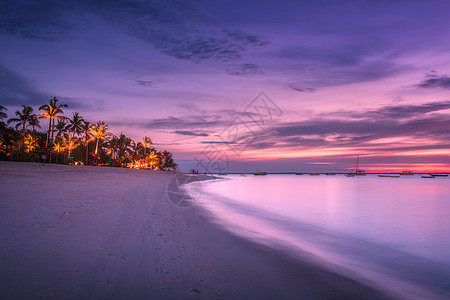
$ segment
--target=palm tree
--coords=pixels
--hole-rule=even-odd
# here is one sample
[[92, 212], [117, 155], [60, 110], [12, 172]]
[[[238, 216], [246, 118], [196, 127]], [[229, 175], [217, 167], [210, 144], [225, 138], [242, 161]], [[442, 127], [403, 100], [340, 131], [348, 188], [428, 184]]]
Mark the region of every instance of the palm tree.
[[5, 118], [7, 118], [7, 114], [4, 112], [2, 111], [7, 110], [7, 109], [1, 105], [0, 106], [0, 129], [2, 129], [6, 127], [6, 125], [2, 120]]
[[28, 127], [32, 126], [32, 131], [35, 132], [35, 127], [41, 128], [39, 119], [38, 118], [35, 114], [33, 114], [28, 122], [29, 122], [29, 123]]
[[42, 118], [48, 118], [49, 120], [49, 126], [47, 138], [46, 147], [49, 143], [49, 139], [50, 135], [51, 132], [51, 139], [52, 143], [54, 141], [53, 137], [54, 133], [54, 125], [55, 127], [54, 120], [56, 119], [61, 120], [65, 118], [61, 115], [65, 112], [61, 109], [68, 106], [64, 104], [58, 105], [57, 102], [58, 100], [55, 96], [54, 98], [49, 100], [49, 104], [43, 105], [38, 109], [44, 111], [37, 117]]
[[132, 142], [131, 146], [132, 152], [132, 160], [133, 166], [134, 166], [137, 159], [141, 151], [145, 149], [142, 144], [143, 143], [137, 142], [139, 143]]
[[153, 144], [153, 143], [149, 137], [146, 136], [143, 138], [142, 145], [144, 148], [145, 149], [149, 146]]
[[85, 163], [87, 166], [88, 162], [89, 150], [88, 145], [90, 141], [90, 131], [91, 123], [85, 120], [83, 120], [81, 127], [84, 133], [84, 144], [86, 148], [85, 157]]
[[[63, 145], [60, 141], [60, 139], [57, 139], [57, 143], [56, 141], [52, 144], [54, 144], [53, 150], [58, 152], [59, 155], [60, 152], [64, 150], [64, 146]], [[56, 163], [58, 163], [58, 155], [56, 157]]]
[[174, 162], [172, 155], [174, 155], [170, 152], [165, 150], [161, 153], [162, 155], [162, 168], [163, 170], [167, 170], [172, 169], [174, 172], [178, 165]]
[[69, 117], [68, 120], [68, 130], [78, 137], [83, 133], [83, 125], [84, 119], [80, 116], [78, 112], [74, 112], [71, 119]]
[[63, 135], [65, 136], [61, 138], [64, 146], [64, 148], [68, 150], [68, 158], [70, 158], [71, 152], [74, 149], [78, 146], [79, 142], [80, 142], [78, 138], [73, 137], [70, 133], [70, 132]]
[[99, 142], [103, 140], [106, 140], [107, 132], [108, 127], [106, 123], [102, 121], [98, 121], [96, 124], [92, 125], [89, 129], [89, 131], [92, 136], [89, 140], [88, 142], [95, 140], [96, 142], [95, 153], [95, 157], [97, 161], [98, 147], [99, 149]]
[[22, 112], [18, 110], [14, 113], [16, 114], [17, 118], [11, 118], [6, 122], [9, 124], [14, 122], [17, 123], [15, 127], [16, 127], [16, 131], [21, 125], [22, 127], [22, 131], [23, 141], [22, 146], [23, 144], [23, 148], [25, 148], [25, 135], [27, 123], [32, 119], [32, 116], [33, 108], [29, 106], [23, 105], [21, 106], [23, 107]]
[[56, 137], [62, 137], [68, 130], [68, 125], [65, 119], [59, 119], [56, 125], [55, 124], [55, 128], [57, 132]]
[[55, 140], [54, 146], [54, 150], [58, 152], [59, 153], [64, 150], [64, 147], [62, 143], [61, 143], [59, 139], [56, 142]]
[[32, 134], [28, 133], [25, 138], [26, 153], [27, 152], [33, 151], [36, 148], [37, 144], [37, 140]]
[[118, 139], [118, 148], [117, 155], [120, 163], [122, 163], [126, 156], [129, 152], [131, 147], [132, 140], [128, 137], [121, 133]]
[[16, 139], [16, 133], [17, 132], [8, 130], [1, 134], [1, 149], [5, 151], [7, 156], [11, 156], [14, 151], [16, 150], [15, 147], [17, 146]]
[[150, 169], [152, 169], [152, 170], [156, 167], [158, 167], [160, 160], [156, 152], [152, 150], [149, 154], [147, 154], [145, 158], [145, 163], [147, 164], [147, 168], [150, 163]]
[[108, 154], [110, 157], [110, 161], [111, 163], [111, 159], [115, 162], [117, 158], [117, 154], [119, 147], [119, 140], [116, 135], [111, 135], [111, 136], [108, 142], [108, 150], [109, 148]]

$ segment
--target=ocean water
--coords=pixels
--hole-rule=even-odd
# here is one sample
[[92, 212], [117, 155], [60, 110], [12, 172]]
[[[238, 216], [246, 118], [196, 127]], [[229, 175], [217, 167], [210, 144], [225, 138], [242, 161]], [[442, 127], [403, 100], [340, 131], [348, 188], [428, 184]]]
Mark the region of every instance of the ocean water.
[[326, 176], [292, 175], [270, 175], [264, 176], [249, 176], [230, 175], [218, 180], [201, 183], [202, 194], [197, 204], [209, 212], [215, 222], [236, 235], [273, 248], [300, 259], [308, 259], [334, 271], [391, 293], [398, 297], [406, 299], [450, 299], [450, 177], [425, 179], [417, 175], [394, 178], [381, 178], [374, 175], [347, 177], [343, 175]]

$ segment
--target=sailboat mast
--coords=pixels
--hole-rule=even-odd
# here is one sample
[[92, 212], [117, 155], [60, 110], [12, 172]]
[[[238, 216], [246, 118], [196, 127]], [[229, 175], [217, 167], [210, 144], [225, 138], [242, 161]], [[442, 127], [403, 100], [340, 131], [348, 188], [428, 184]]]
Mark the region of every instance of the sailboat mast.
[[357, 156], [356, 166], [355, 171], [358, 170], [359, 164], [359, 153]]

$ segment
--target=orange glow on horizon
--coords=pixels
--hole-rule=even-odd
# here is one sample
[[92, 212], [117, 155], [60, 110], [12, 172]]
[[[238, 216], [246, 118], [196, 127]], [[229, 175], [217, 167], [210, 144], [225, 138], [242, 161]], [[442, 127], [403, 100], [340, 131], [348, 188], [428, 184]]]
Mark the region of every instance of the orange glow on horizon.
[[364, 165], [363, 169], [368, 172], [399, 172], [405, 170], [410, 170], [416, 173], [448, 173], [450, 170], [450, 164], [430, 163], [426, 163], [424, 164], [378, 164]]

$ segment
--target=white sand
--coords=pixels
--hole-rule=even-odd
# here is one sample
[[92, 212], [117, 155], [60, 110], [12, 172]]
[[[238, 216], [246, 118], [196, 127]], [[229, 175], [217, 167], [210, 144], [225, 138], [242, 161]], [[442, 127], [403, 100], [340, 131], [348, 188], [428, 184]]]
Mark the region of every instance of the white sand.
[[167, 199], [166, 186], [174, 174], [154, 171], [82, 166], [43, 165], [30, 163], [0, 162], [0, 294], [2, 299], [363, 299], [387, 299], [384, 295], [358, 283], [321, 269], [306, 262], [294, 261], [277, 253], [233, 236], [209, 223], [204, 213], [196, 206], [186, 209], [177, 208]]

